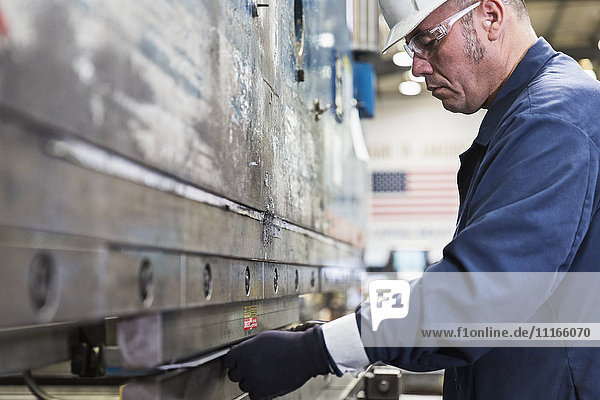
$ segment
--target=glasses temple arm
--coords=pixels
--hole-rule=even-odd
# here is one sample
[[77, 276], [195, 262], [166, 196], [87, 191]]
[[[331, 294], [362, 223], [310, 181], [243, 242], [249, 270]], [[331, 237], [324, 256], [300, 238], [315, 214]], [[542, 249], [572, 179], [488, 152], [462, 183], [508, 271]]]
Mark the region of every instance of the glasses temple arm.
[[479, 1], [461, 11], [447, 19], [447, 20], [443, 22], [449, 26], [451, 26], [457, 21], [468, 13], [473, 10], [480, 5], [481, 1]]

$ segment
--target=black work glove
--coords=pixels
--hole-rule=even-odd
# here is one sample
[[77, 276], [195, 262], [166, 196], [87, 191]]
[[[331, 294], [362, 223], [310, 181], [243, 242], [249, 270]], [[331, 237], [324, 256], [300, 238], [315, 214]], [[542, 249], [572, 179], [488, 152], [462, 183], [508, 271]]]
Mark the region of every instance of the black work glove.
[[240, 389], [249, 393], [251, 400], [258, 400], [286, 394], [300, 387], [312, 377], [328, 374], [331, 370], [328, 353], [324, 341], [320, 325], [301, 332], [277, 331], [264, 332], [233, 347], [224, 359], [224, 364], [229, 370], [228, 377], [235, 382], [239, 382]]

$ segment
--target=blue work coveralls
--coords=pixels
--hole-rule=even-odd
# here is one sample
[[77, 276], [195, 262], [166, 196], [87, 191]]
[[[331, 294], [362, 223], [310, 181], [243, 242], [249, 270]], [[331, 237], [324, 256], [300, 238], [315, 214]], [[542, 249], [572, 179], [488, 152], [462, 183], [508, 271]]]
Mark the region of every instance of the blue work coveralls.
[[[459, 217], [454, 238], [444, 249], [442, 260], [429, 267], [428, 272], [600, 272], [600, 182], [599, 178], [600, 152], [600, 83], [588, 77], [573, 59], [552, 49], [541, 37], [528, 51], [501, 89], [488, 110], [473, 145], [462, 156], [458, 179], [460, 199]], [[568, 347], [500, 347], [492, 348], [470, 347], [411, 348], [403, 347], [365, 347], [369, 361], [382, 360], [406, 369], [421, 371], [445, 368], [444, 400], [543, 400], [600, 399], [600, 348]]]

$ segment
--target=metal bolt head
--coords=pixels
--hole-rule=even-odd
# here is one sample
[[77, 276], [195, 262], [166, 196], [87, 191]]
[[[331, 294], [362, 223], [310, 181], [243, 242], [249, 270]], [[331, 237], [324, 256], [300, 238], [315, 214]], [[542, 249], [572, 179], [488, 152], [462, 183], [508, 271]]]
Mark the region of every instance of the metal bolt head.
[[203, 277], [203, 288], [205, 297], [208, 301], [210, 299], [212, 292], [212, 275], [211, 268], [210, 264], [206, 264], [204, 268]]
[[42, 309], [49, 303], [55, 277], [55, 268], [54, 263], [50, 255], [46, 253], [39, 253], [34, 258], [30, 266], [29, 273], [28, 286], [30, 298], [33, 306], [36, 311], [40, 311]]
[[153, 301], [153, 285], [153, 267], [151, 263], [148, 259], [144, 259], [140, 264], [139, 279], [139, 292], [140, 298], [144, 306], [147, 307], [151, 305]]
[[390, 391], [391, 387], [390, 381], [383, 379], [379, 381], [377, 385], [377, 388], [380, 393], [387, 393]]
[[251, 279], [249, 267], [247, 266], [245, 270], [245, 291], [247, 296], [249, 296], [250, 292], [250, 279]]
[[299, 272], [297, 268], [295, 271], [295, 279], [294, 281], [295, 291], [298, 291], [299, 289]]

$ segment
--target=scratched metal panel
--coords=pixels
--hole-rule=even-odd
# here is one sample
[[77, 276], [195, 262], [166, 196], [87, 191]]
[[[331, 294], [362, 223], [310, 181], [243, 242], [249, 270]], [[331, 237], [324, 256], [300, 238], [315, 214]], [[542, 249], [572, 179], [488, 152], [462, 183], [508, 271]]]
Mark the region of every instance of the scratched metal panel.
[[264, 96], [264, 84], [251, 73], [256, 69], [256, 52], [251, 52], [248, 45], [238, 46], [231, 42], [225, 27], [231, 23], [257, 42], [260, 28], [249, 17], [220, 1], [189, 2], [151, 1], [92, 1], [28, 0], [19, 2], [5, 1], [0, 4], [10, 36], [3, 42], [1, 99], [3, 103], [29, 116], [189, 180], [251, 203], [264, 204], [261, 185], [249, 165], [261, 154], [262, 132], [248, 127], [263, 105], [251, 100], [251, 96]]
[[[100, 242], [81, 248], [76, 248], [68, 238], [39, 232], [36, 240], [29, 231], [0, 229], [0, 254], [4, 255], [0, 262], [0, 272], [10, 284], [4, 285], [0, 295], [0, 301], [4, 306], [0, 311], [0, 329], [51, 323], [90, 322], [113, 316], [124, 316], [157, 311], [215, 306], [266, 299], [271, 300], [315, 292], [322, 286], [318, 268], [256, 262], [251, 261], [151, 251], [108, 249]], [[41, 246], [30, 247], [35, 240]], [[207, 265], [211, 272], [206, 274]]]
[[[0, 341], [5, 348], [28, 325], [34, 330], [59, 322], [83, 323], [109, 316], [128, 316], [167, 310], [185, 320], [191, 306], [200, 314], [249, 301], [262, 301], [282, 308], [265, 314], [264, 327], [275, 327], [298, 318], [294, 306], [287, 311], [285, 299], [338, 286], [320, 267], [359, 267], [361, 251], [340, 233], [339, 220], [349, 219], [360, 225], [361, 189], [354, 177], [365, 169], [353, 154], [347, 113], [351, 90], [340, 91], [336, 71], [348, 48], [343, 10], [346, 0], [304, 0], [304, 55], [301, 63], [295, 53], [294, 0], [273, 0], [253, 19], [244, 0], [0, 0], [0, 246], [5, 257], [0, 266], [6, 280], [1, 297], [7, 305], [0, 327], [17, 329]], [[177, 357], [241, 337], [225, 336], [218, 343], [209, 341], [217, 335], [201, 329], [190, 331], [198, 336], [195, 348], [176, 349]], [[48, 344], [56, 348], [41, 363], [65, 359], [61, 333], [56, 339], [34, 336], [35, 347]], [[205, 291], [206, 263], [212, 264], [212, 293]], [[19, 361], [20, 368], [38, 366], [27, 353]], [[35, 264], [40, 253], [52, 258], [53, 267]], [[316, 97], [323, 111], [317, 121], [313, 102]], [[304, 82], [297, 82], [298, 68], [304, 70]], [[246, 289], [245, 272], [251, 277]]]
[[[337, 51], [344, 52], [341, 28], [331, 26], [332, 17], [322, 16], [334, 2], [305, 0], [306, 81], [298, 83], [295, 78], [293, 0], [271, 1], [269, 8], [260, 8], [258, 18], [252, 18], [245, 0], [214, 1], [162, 0], [121, 1], [117, 0], [0, 0], [0, 9], [7, 32], [0, 40], [0, 106], [9, 108], [41, 123], [80, 137], [256, 209], [269, 211], [295, 223], [327, 233], [325, 211], [336, 197], [326, 185], [324, 123], [313, 120], [312, 99], [318, 96], [324, 104], [332, 104], [331, 83], [332, 49], [320, 47], [320, 32], [325, 29], [335, 32]], [[348, 131], [347, 123], [335, 123], [328, 126], [341, 134]], [[330, 112], [323, 119], [333, 119]]]
[[[250, 215], [232, 210], [233, 205], [219, 206], [203, 203], [181, 193], [173, 193], [133, 182], [82, 167], [65, 152], [67, 148], [59, 146], [60, 140], [40, 135], [19, 123], [0, 123], [0, 205], [0, 227], [19, 227], [30, 230], [34, 236], [36, 231], [52, 232], [99, 239], [120, 245], [139, 246], [190, 252], [197, 252], [248, 259], [265, 259], [288, 263], [335, 266], [356, 266], [361, 253], [351, 246], [282, 221], [272, 216]], [[110, 159], [99, 158], [101, 164], [110, 163]]]

